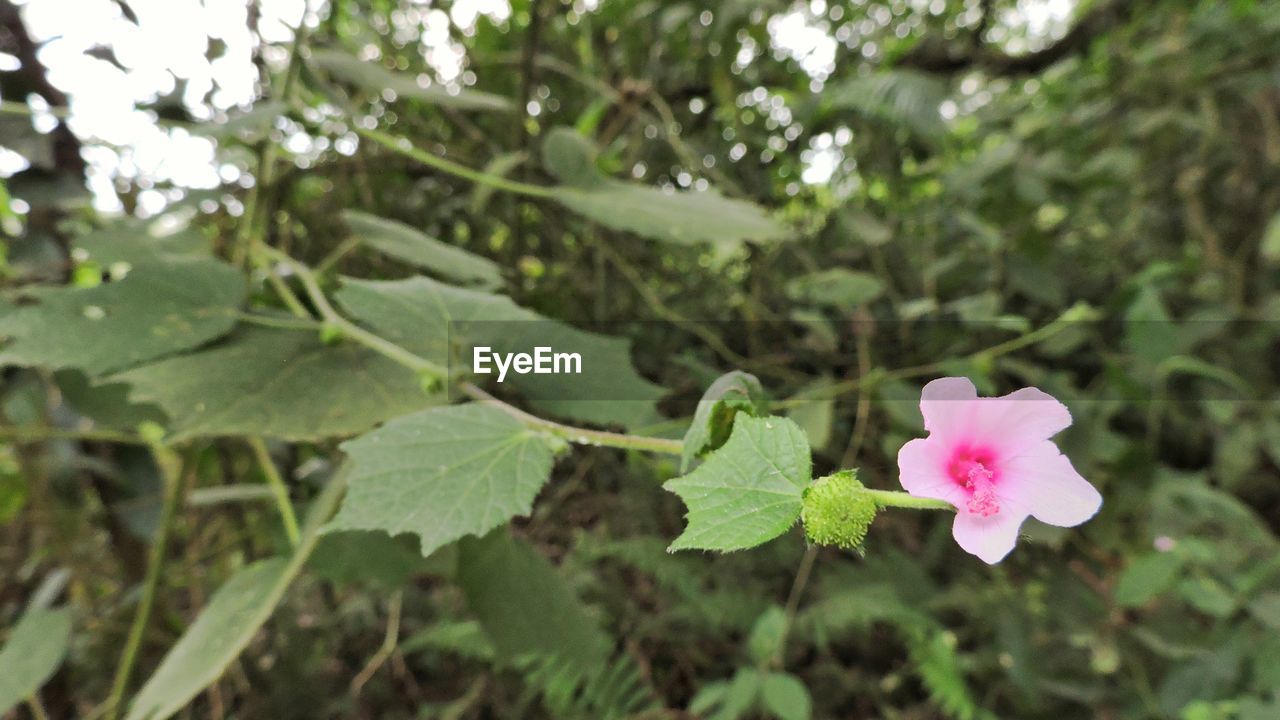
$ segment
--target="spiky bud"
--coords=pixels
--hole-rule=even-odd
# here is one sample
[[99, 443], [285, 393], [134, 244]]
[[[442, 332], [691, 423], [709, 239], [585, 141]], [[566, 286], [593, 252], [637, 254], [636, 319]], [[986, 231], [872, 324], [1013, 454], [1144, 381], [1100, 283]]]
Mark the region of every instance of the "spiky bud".
[[856, 470], [844, 470], [816, 480], [803, 492], [802, 520], [808, 540], [816, 545], [833, 545], [846, 549], [859, 550], [879, 509], [874, 499], [864, 492], [864, 487], [857, 478]]

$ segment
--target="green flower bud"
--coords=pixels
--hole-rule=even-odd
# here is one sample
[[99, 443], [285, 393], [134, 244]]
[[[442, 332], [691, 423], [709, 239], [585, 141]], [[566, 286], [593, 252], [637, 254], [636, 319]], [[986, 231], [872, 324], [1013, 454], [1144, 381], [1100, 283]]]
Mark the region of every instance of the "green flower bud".
[[801, 517], [808, 539], [816, 545], [833, 545], [846, 549], [859, 550], [878, 511], [878, 505], [870, 495], [862, 491], [864, 487], [857, 478], [856, 470], [845, 470], [816, 480], [803, 492]]

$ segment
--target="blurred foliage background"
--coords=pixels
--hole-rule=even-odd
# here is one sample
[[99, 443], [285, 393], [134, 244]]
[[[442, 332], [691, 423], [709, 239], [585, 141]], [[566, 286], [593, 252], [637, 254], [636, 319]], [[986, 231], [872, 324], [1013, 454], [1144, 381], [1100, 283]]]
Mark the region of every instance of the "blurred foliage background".
[[[466, 13], [448, 1], [332, 0], [312, 6], [304, 43], [253, 36], [258, 102], [224, 111], [178, 87], [145, 108], [159, 128], [211, 139], [221, 180], [202, 188], [124, 171], [95, 185], [85, 162], [107, 144], [58, 120], [69, 99], [48, 75], [19, 5], [0, 0], [0, 51], [13, 58], [0, 73], [0, 146], [25, 159], [0, 185], [7, 289], [76, 280], [69, 247], [82, 235], [142, 234], [173, 223], [233, 261], [245, 214], [261, 213], [267, 243], [317, 263], [348, 239], [351, 209], [396, 221], [497, 263], [503, 292], [546, 316], [632, 336], [636, 368], [667, 391], [654, 432], [678, 437], [704, 387], [726, 370], [750, 371], [810, 436], [819, 473], [857, 465], [869, 487], [896, 488], [896, 449], [922, 431], [914, 402], [929, 376], [968, 375], [988, 394], [1033, 384], [1066, 401], [1076, 417], [1061, 446], [1106, 498], [1101, 515], [1075, 531], [1035, 525], [1008, 561], [990, 568], [954, 547], [945, 517], [897, 512], [876, 521], [863, 556], [828, 548], [808, 555], [799, 531], [756, 550], [721, 556], [665, 553], [683, 523], [681, 503], [658, 486], [678, 472], [675, 462], [599, 447], [562, 459], [529, 516], [482, 550], [450, 546], [423, 560], [414, 545], [369, 532], [328, 536], [246, 651], [181, 714], [193, 718], [1166, 718], [1280, 718], [1280, 416], [1276, 378], [1280, 331], [1280, 5], [1269, 0], [849, 1], [514, 0]], [[66, 604], [75, 617], [65, 661], [39, 694], [49, 717], [100, 716], [136, 604], [161, 508], [157, 470], [145, 450], [79, 437], [23, 437], [24, 428], [82, 429], [100, 413], [146, 412], [98, 391], [76, 372], [7, 367], [0, 396], [7, 440], [0, 453], [0, 627], [12, 628], [26, 608]], [[234, 569], [287, 547], [277, 515], [262, 494], [218, 492], [267, 481], [242, 438], [194, 442], [133, 686], [150, 673]], [[375, 129], [488, 175], [540, 186], [575, 177], [545, 147], [555, 128], [570, 128], [596, 148], [599, 173], [655, 188], [710, 190], [764, 207], [786, 237], [720, 236], [742, 218], [697, 206], [683, 219], [620, 201], [595, 214], [439, 171], [355, 133]], [[314, 497], [335, 444], [270, 442], [269, 449], [299, 505]], [[360, 277], [404, 278], [403, 262], [355, 252], [338, 259], [335, 270]], [[589, 674], [564, 661], [578, 644], [607, 645], [609, 658]], [[120, 63], [127, 39], [98, 48], [103, 62]], [[261, 274], [251, 276], [258, 304], [275, 304]], [[1060, 319], [1081, 302], [1093, 309], [1086, 323]], [[1063, 11], [1057, 22], [1028, 24], [1047, 5]], [[227, 50], [210, 37], [208, 58]]]

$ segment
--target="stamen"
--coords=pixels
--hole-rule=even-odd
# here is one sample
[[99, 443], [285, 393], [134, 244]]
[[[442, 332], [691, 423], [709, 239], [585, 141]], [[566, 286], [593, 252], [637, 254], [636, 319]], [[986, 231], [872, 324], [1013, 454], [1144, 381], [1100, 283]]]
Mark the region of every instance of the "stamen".
[[993, 473], [980, 463], [974, 463], [968, 470], [968, 478], [964, 488], [972, 492], [966, 508], [972, 513], [985, 517], [989, 517], [999, 512], [1000, 508], [998, 499], [991, 481]]

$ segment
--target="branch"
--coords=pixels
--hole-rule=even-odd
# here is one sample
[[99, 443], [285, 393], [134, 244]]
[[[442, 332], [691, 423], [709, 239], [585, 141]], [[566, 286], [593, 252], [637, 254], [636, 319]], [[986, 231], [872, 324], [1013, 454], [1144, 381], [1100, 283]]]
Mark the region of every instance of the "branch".
[[[995, 49], [981, 42], [980, 35], [974, 37], [973, 42], [965, 44], [931, 41], [927, 38], [901, 59], [897, 65], [940, 74], [952, 74], [972, 69], [979, 69], [995, 75], [1012, 76], [1039, 73], [1068, 57], [1085, 52], [1098, 37], [1127, 21], [1133, 14], [1140, 0], [1112, 0], [1098, 5], [1082, 17], [1064, 37], [1043, 49], [1025, 54], [1011, 55]], [[989, 19], [990, 8], [986, 9], [978, 33], [984, 32]]]
[[[339, 331], [341, 336], [362, 345], [415, 372], [428, 385], [441, 385], [450, 378], [447, 369], [355, 324], [336, 311], [319, 285], [312, 269], [283, 252], [268, 245], [258, 249], [263, 255], [286, 265], [299, 277], [307, 294], [328, 326]], [[475, 400], [489, 402], [529, 427], [541, 430], [576, 444], [604, 446], [666, 454], [681, 455], [683, 443], [679, 440], [624, 434], [574, 427], [543, 419], [523, 411], [496, 398], [469, 382], [460, 381], [456, 384], [462, 392]]]
[[[29, 92], [34, 92], [44, 99], [51, 108], [66, 108], [68, 104], [66, 95], [48, 81], [46, 69], [37, 58], [39, 47], [27, 31], [19, 9], [11, 0], [0, 0], [0, 50], [17, 56], [21, 67], [16, 71], [0, 73], [0, 90], [6, 97], [25, 98]], [[52, 133], [54, 165], [58, 171], [84, 178], [86, 164], [80, 154], [80, 140], [70, 131], [64, 119]]]

